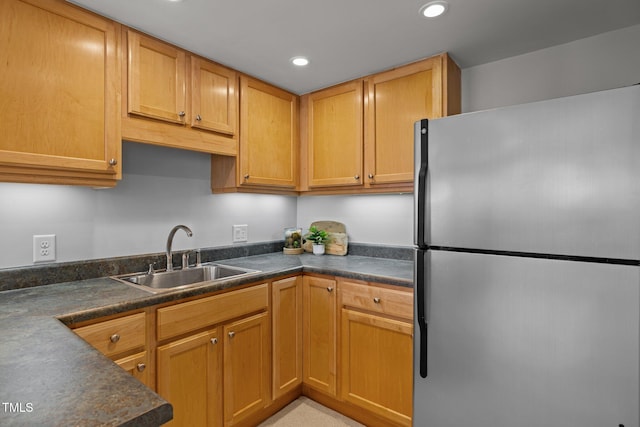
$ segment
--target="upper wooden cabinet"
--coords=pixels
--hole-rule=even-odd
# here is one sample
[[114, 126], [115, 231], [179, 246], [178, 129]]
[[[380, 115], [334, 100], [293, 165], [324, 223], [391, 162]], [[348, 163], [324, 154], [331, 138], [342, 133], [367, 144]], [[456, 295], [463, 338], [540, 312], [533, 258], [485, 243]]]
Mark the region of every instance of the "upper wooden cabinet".
[[0, 4], [0, 110], [0, 177], [2, 181], [113, 186], [121, 176], [120, 146], [119, 95], [118, 24], [64, 2], [55, 0], [3, 0]]
[[124, 29], [126, 68], [124, 73], [126, 80], [122, 90], [126, 92], [123, 122], [123, 139], [226, 155], [237, 155], [238, 113], [237, 72], [196, 56], [172, 45], [129, 29]]
[[128, 60], [128, 89], [127, 93], [128, 103], [128, 113], [143, 116], [174, 123], [183, 123], [185, 118], [186, 102], [186, 53], [180, 49], [130, 30], [127, 32]]
[[308, 164], [308, 187], [314, 187], [354, 185], [362, 185], [363, 151], [363, 80], [357, 80], [352, 82], [309, 94], [305, 100], [307, 115], [306, 129]]
[[435, 118], [460, 113], [460, 69], [446, 54], [437, 56], [381, 73], [361, 79], [302, 96], [302, 102], [306, 115], [302, 128], [302, 138], [307, 166], [306, 189], [324, 193], [410, 191], [413, 183], [414, 122], [423, 118]]
[[[365, 157], [366, 178], [369, 185], [405, 182], [413, 182], [414, 122], [424, 118], [434, 119], [448, 115], [446, 100], [450, 101], [447, 91], [447, 84], [452, 80], [459, 79], [459, 70], [447, 55], [440, 55], [411, 65], [375, 75], [367, 79], [368, 99]], [[448, 75], [449, 67], [458, 72], [457, 77]], [[459, 105], [451, 112], [460, 113]], [[451, 98], [460, 99], [454, 94]]]
[[191, 73], [191, 127], [218, 132], [232, 136], [237, 133], [237, 112], [238, 106], [237, 83], [238, 77], [235, 71], [191, 55], [190, 59]]
[[240, 79], [240, 152], [237, 159], [226, 158], [222, 156], [212, 156], [212, 191], [217, 192], [243, 191], [272, 192], [295, 192], [298, 181], [299, 145], [298, 118], [298, 96], [250, 77], [242, 75]]

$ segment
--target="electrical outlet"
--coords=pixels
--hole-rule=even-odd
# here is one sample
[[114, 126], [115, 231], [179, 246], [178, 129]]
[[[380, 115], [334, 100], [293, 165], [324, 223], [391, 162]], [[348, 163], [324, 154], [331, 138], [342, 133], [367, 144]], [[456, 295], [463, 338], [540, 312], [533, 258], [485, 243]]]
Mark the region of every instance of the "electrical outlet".
[[56, 261], [56, 235], [33, 235], [33, 262], [37, 262]]
[[239, 242], [247, 242], [248, 240], [248, 225], [244, 224], [245, 225], [233, 225], [232, 228], [232, 240], [234, 243]]

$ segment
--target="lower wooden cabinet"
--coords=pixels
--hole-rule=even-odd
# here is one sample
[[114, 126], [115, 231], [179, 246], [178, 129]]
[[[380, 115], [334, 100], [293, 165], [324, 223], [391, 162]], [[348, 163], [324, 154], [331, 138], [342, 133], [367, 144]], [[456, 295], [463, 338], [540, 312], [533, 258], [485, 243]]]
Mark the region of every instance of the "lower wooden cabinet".
[[412, 410], [413, 322], [413, 295], [412, 290], [328, 276], [305, 275], [284, 278], [193, 300], [71, 326], [75, 332], [129, 373], [156, 391], [173, 405], [174, 417], [169, 426], [254, 426], [302, 393], [369, 426], [410, 426]]
[[158, 347], [157, 352], [157, 392], [173, 405], [173, 420], [166, 426], [222, 426], [222, 389], [220, 385], [222, 381], [222, 343], [219, 337], [221, 333], [221, 328], [216, 328]]
[[273, 400], [277, 399], [298, 387], [302, 382], [302, 276], [296, 276], [274, 281], [272, 285], [272, 358], [273, 368], [272, 372], [273, 378]]
[[116, 364], [147, 386], [151, 387], [150, 369], [148, 368], [149, 362], [147, 350], [140, 353], [114, 360]]
[[173, 405], [174, 417], [171, 426], [233, 426], [263, 410], [271, 401], [270, 383], [271, 375], [271, 343], [269, 301], [269, 284], [263, 283], [250, 287], [157, 309], [157, 329], [158, 339], [165, 343], [157, 348], [157, 392]]
[[224, 426], [234, 425], [266, 407], [270, 402], [270, 342], [271, 342], [268, 313], [263, 313], [237, 321], [224, 326], [224, 361], [223, 365], [224, 385]]
[[337, 391], [336, 385], [337, 363], [336, 349], [337, 344], [336, 333], [337, 317], [336, 280], [311, 276], [304, 276], [303, 287], [303, 305], [304, 309], [303, 320], [304, 345], [303, 350], [303, 378], [306, 385], [333, 396]]
[[343, 309], [341, 315], [341, 396], [344, 400], [355, 404], [402, 425], [410, 426], [412, 411], [412, 325], [404, 321], [400, 321], [379, 316], [347, 309]]
[[146, 329], [146, 315], [144, 311], [77, 327], [71, 325], [75, 333], [117, 364], [146, 385], [153, 388], [154, 380], [150, 374], [152, 370], [152, 363], [149, 358]]
[[398, 425], [410, 426], [412, 413], [413, 361], [413, 329], [412, 316], [413, 312], [412, 293], [408, 291], [392, 289], [344, 280], [340, 280], [338, 284], [340, 295], [340, 352], [341, 356], [340, 377], [340, 397], [345, 401], [361, 407]]

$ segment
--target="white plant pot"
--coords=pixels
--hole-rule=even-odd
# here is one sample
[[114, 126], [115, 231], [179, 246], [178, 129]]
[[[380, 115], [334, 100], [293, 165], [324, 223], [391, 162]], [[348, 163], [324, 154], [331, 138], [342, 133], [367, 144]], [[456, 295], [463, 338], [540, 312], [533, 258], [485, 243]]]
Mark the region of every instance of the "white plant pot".
[[325, 252], [325, 245], [323, 244], [313, 244], [313, 254], [316, 255], [323, 255]]

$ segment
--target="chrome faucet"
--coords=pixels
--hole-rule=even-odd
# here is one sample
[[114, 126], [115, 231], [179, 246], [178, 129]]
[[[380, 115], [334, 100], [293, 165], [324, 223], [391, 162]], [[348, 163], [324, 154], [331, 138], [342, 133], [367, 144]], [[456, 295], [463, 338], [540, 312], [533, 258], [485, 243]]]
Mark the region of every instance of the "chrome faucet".
[[167, 240], [166, 251], [166, 258], [167, 264], [166, 271], [173, 271], [172, 254], [172, 243], [176, 232], [180, 229], [184, 230], [190, 238], [193, 234], [190, 228], [184, 225], [176, 225], [170, 232]]

